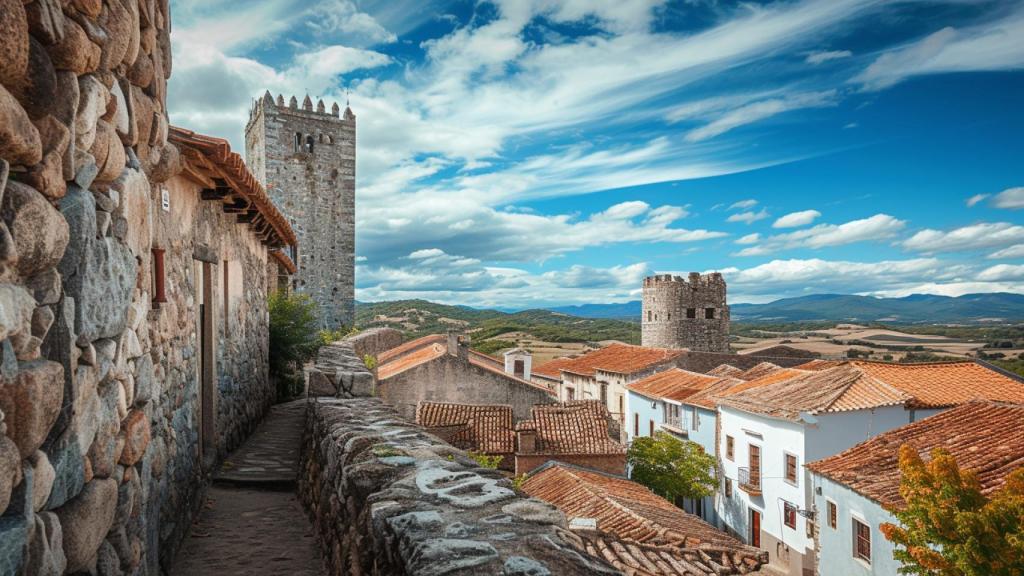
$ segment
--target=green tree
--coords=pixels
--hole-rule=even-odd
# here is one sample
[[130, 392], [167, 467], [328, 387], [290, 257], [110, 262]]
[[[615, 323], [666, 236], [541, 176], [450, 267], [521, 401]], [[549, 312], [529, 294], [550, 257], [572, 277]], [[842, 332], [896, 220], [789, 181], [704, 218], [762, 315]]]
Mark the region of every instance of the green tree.
[[714, 491], [717, 483], [714, 471], [716, 464], [715, 458], [705, 452], [696, 442], [679, 440], [665, 432], [659, 431], [652, 437], [639, 437], [634, 440], [627, 453], [627, 461], [632, 470], [631, 475], [632, 480], [644, 485], [656, 493], [672, 501], [679, 497], [695, 499], [711, 495]]
[[900, 524], [884, 523], [880, 528], [886, 538], [898, 546], [894, 551], [894, 558], [903, 563], [899, 573], [933, 576], [1017, 576], [1024, 574], [1024, 467], [1012, 472], [1003, 487], [988, 499], [983, 495], [976, 474], [970, 470], [961, 470], [952, 456], [943, 449], [932, 450], [930, 462], [925, 463], [916, 450], [906, 444], [900, 448], [899, 461], [901, 473], [900, 493], [906, 505], [893, 512]]
[[338, 336], [339, 332], [321, 332], [319, 326], [316, 303], [307, 295], [299, 294], [290, 294], [282, 290], [272, 293], [267, 300], [270, 318], [269, 333], [269, 371], [278, 381], [278, 395], [280, 399], [288, 398], [300, 392], [302, 385], [301, 369], [303, 364], [313, 358], [320, 346]]

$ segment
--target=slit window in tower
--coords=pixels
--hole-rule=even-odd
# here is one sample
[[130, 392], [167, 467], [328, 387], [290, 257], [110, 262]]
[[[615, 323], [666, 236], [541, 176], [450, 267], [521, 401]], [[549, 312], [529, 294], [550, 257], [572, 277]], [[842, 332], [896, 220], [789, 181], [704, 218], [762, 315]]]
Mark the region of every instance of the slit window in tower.
[[312, 135], [308, 135], [306, 139], [307, 148], [306, 152], [312, 154], [314, 150], [314, 139]]
[[715, 317], [715, 309], [713, 308], [705, 308], [705, 318], [708, 319], [714, 319]]
[[302, 135], [300, 132], [296, 132], [295, 136], [294, 147], [294, 152], [300, 152], [302, 149]]
[[696, 318], [696, 309], [694, 308], [687, 308], [686, 316], [688, 319], [692, 319]]

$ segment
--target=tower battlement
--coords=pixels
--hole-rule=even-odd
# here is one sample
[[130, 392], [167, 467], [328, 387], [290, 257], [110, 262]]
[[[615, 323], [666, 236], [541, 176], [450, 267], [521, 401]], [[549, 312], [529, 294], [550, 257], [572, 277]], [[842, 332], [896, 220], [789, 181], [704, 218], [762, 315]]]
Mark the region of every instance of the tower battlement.
[[293, 259], [299, 269], [294, 278], [296, 292], [309, 294], [318, 305], [322, 327], [334, 329], [352, 325], [354, 317], [356, 117], [348, 106], [342, 112], [338, 104], [334, 102], [329, 111], [322, 98], [315, 103], [307, 94], [299, 105], [297, 96], [291, 96], [286, 104], [284, 95], [274, 97], [268, 92], [253, 102], [246, 128], [247, 163], [296, 232], [298, 247]]
[[721, 352], [728, 351], [729, 308], [726, 301], [727, 291], [726, 282], [720, 273], [701, 274], [692, 271], [687, 277], [668, 275], [654, 275], [644, 279], [642, 294], [642, 342], [644, 346], [667, 348], [686, 348], [691, 350]]

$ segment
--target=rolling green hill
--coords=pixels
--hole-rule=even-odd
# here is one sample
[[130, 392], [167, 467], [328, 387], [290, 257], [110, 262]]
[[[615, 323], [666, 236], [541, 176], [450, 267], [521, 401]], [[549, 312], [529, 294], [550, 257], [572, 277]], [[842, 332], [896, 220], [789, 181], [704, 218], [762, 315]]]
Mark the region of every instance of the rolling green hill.
[[512, 313], [438, 304], [422, 300], [403, 300], [389, 302], [367, 303], [356, 303], [356, 323], [359, 328], [386, 326], [402, 330], [408, 337], [417, 337], [434, 333], [443, 333], [450, 329], [459, 329], [471, 334], [476, 346], [480, 345], [484, 340], [512, 332], [526, 332], [540, 340], [551, 342], [594, 342], [606, 340], [616, 340], [638, 344], [640, 340], [640, 327], [638, 323], [612, 319], [581, 318], [547, 310], [528, 310]]

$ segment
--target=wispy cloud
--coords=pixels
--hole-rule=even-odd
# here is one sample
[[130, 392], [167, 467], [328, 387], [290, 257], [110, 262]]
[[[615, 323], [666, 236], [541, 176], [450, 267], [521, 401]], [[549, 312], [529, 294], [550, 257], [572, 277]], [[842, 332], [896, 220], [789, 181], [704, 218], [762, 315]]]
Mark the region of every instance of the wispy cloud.
[[1024, 187], [1017, 187], [1004, 190], [991, 199], [993, 206], [997, 208], [1017, 210], [1024, 209]]
[[989, 194], [975, 194], [967, 199], [965, 202], [968, 207], [973, 207], [984, 200], [990, 196]]
[[1024, 242], [1024, 226], [1004, 222], [986, 223], [974, 224], [946, 231], [931, 229], [925, 229], [918, 232], [902, 243], [905, 248], [928, 254], [935, 253], [982, 250], [1010, 246]]
[[772, 226], [774, 228], [789, 228], [805, 226], [811, 223], [822, 214], [816, 210], [811, 209], [789, 213], [777, 219]]
[[685, 139], [690, 142], [697, 142], [718, 136], [736, 128], [753, 123], [787, 112], [800, 109], [832, 106], [837, 103], [838, 92], [834, 90], [800, 93], [778, 98], [763, 100], [747, 104], [731, 110], [708, 123], [687, 133]]
[[826, 51], [814, 52], [808, 55], [805, 60], [808, 64], [817, 65], [833, 60], [848, 58], [852, 56], [852, 52], [848, 50], [836, 50], [834, 51]]
[[732, 214], [727, 218], [727, 222], [741, 222], [749, 225], [755, 222], [769, 217], [770, 216], [766, 209], [762, 209], [759, 211], [748, 211]]
[[906, 222], [885, 214], [877, 214], [868, 218], [849, 221], [842, 224], [820, 224], [811, 228], [765, 237], [758, 244], [739, 251], [736, 256], [760, 256], [794, 248], [820, 248], [843, 245], [866, 241], [877, 241], [891, 238], [905, 227]]

